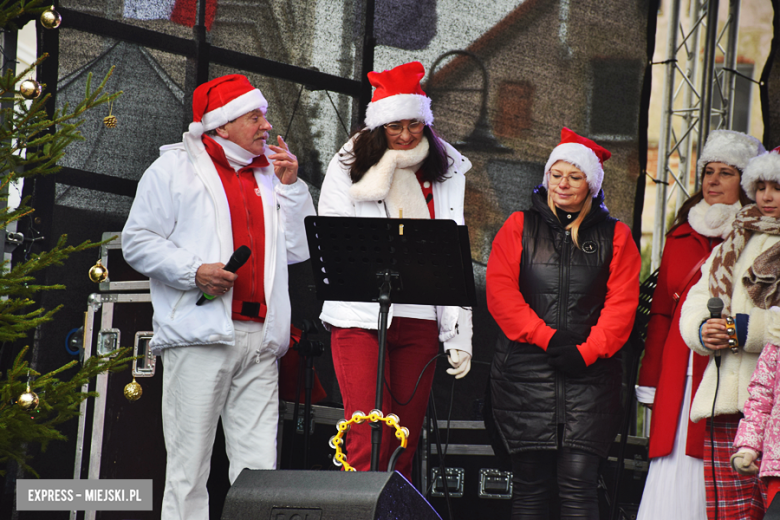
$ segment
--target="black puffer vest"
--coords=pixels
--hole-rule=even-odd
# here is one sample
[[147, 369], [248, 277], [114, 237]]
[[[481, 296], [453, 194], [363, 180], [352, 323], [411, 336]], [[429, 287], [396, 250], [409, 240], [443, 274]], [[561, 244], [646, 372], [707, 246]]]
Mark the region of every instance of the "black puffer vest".
[[[498, 339], [491, 369], [491, 396], [494, 419], [501, 437], [510, 453], [528, 450], [555, 449], [560, 446], [579, 448], [605, 457], [618, 431], [621, 411], [622, 366], [619, 355], [597, 361], [577, 376], [567, 376], [553, 369], [547, 361], [547, 353], [538, 346], [514, 342], [502, 334]], [[598, 320], [605, 302], [616, 220], [612, 218], [603, 203], [603, 192], [594, 198], [592, 208], [579, 228], [580, 249], [574, 246], [571, 236], [547, 205], [547, 191], [539, 185], [534, 191], [532, 208], [524, 212], [523, 245], [518, 288], [531, 309], [552, 328], [581, 334], [584, 341]], [[559, 440], [558, 425], [562, 425], [562, 436]]]

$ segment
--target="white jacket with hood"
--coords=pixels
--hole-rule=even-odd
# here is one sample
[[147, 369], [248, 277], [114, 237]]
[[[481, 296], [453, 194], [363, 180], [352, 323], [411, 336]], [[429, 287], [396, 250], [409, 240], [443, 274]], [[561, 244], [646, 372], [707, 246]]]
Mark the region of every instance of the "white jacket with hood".
[[[350, 151], [353, 143], [350, 139], [334, 157], [330, 163], [320, 193], [318, 212], [320, 216], [339, 216], [373, 218], [387, 218], [388, 214], [384, 200], [356, 201], [349, 196], [349, 189], [353, 184], [347, 167], [341, 161], [342, 156]], [[464, 225], [465, 174], [471, 167], [471, 163], [449, 144], [441, 140], [451, 161], [444, 181], [432, 184], [435, 219], [452, 219], [459, 225]], [[359, 328], [376, 330], [378, 326], [379, 303], [325, 301], [320, 320], [327, 326], [331, 325], [343, 328]], [[446, 352], [453, 348], [472, 354], [472, 312], [470, 308], [438, 306], [436, 312], [440, 339]], [[391, 304], [388, 319], [388, 328], [392, 322], [393, 308]]]
[[[201, 140], [184, 133], [184, 142], [161, 147], [161, 156], [147, 170], [139, 182], [135, 199], [122, 234], [123, 255], [132, 268], [151, 278], [151, 296], [154, 310], [152, 348], [155, 354], [168, 347], [199, 345], [233, 345], [235, 340], [231, 309], [232, 291], [206, 305], [194, 305], [201, 294], [195, 283], [195, 274], [202, 263], [227, 262], [234, 251], [230, 214], [227, 198], [217, 171]], [[264, 287], [268, 313], [265, 319], [260, 351], [273, 351], [278, 358], [287, 351], [290, 335], [290, 307], [287, 265], [307, 260], [309, 256], [303, 218], [315, 213], [308, 187], [301, 179], [290, 185], [281, 184], [271, 165], [253, 170], [263, 200], [265, 232], [265, 262]]]

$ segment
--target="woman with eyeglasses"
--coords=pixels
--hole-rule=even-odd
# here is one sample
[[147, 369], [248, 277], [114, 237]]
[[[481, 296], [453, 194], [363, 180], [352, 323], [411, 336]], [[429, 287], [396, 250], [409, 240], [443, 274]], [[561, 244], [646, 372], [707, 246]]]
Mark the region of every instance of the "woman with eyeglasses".
[[[367, 78], [376, 89], [366, 112], [365, 127], [356, 132], [331, 161], [321, 188], [318, 212], [322, 216], [385, 218], [448, 219], [464, 224], [465, 173], [471, 168], [470, 162], [434, 132], [430, 101], [419, 85], [425, 73], [420, 62], [411, 62], [380, 73], [370, 72]], [[381, 412], [397, 414], [401, 425], [409, 429], [408, 446], [394, 467], [409, 479], [411, 475], [411, 462], [417, 446], [432, 384], [440, 340], [452, 367], [447, 372], [457, 378], [463, 378], [471, 368], [472, 317], [470, 308], [393, 304], [389, 311], [385, 359], [385, 387]], [[325, 301], [320, 318], [331, 332], [331, 350], [347, 419], [356, 411], [367, 413], [374, 408], [378, 355], [378, 303]], [[351, 428], [346, 440], [348, 463], [359, 471], [370, 469], [371, 439], [368, 424]], [[399, 441], [387, 431], [382, 436], [379, 470], [385, 470]]]
[[[561, 141], [546, 162], [543, 184], [534, 189], [531, 209], [512, 214], [494, 238], [486, 275], [488, 308], [501, 329], [491, 368], [489, 394], [493, 413], [485, 419], [493, 421], [500, 441], [511, 456], [513, 475], [512, 519], [598, 519], [598, 469], [618, 431], [621, 412], [622, 365], [618, 352], [628, 340], [638, 304], [640, 256], [628, 227], [609, 215], [601, 188], [604, 173], [603, 164], [612, 154], [597, 144], [564, 127]], [[560, 507], [559, 516], [551, 515], [550, 506]]]

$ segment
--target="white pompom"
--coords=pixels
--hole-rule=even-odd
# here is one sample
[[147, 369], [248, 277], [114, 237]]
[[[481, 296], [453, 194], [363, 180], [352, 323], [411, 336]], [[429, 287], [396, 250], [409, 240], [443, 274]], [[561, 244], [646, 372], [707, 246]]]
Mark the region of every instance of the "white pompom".
[[203, 124], [199, 122], [193, 122], [189, 124], [189, 133], [194, 137], [199, 137], [203, 134], [204, 130]]

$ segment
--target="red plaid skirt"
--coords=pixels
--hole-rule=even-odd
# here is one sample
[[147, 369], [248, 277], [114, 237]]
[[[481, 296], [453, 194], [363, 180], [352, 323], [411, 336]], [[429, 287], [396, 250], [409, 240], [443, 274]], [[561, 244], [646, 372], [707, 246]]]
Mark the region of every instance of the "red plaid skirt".
[[760, 520], [764, 518], [766, 498], [766, 484], [756, 476], [742, 476], [730, 466], [730, 458], [734, 451], [733, 442], [737, 432], [739, 419], [738, 415], [728, 416], [716, 416], [714, 422], [714, 456], [715, 466], [713, 474], [713, 449], [710, 434], [713, 423], [708, 419], [704, 447], [704, 463], [707, 515], [709, 520], [716, 520], [715, 511], [715, 486], [713, 480], [717, 483], [718, 513], [717, 520]]

